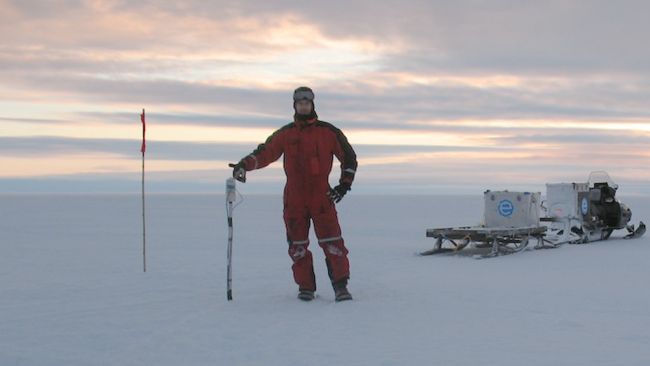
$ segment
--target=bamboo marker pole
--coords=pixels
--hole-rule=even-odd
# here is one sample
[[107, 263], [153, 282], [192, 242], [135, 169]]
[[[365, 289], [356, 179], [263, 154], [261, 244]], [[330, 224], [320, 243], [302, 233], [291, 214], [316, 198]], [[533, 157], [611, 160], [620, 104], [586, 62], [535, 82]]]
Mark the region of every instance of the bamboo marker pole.
[[142, 244], [143, 262], [143, 272], [146, 272], [146, 230], [145, 207], [145, 154], [146, 148], [145, 133], [146, 129], [145, 116], [145, 112], [144, 107], [141, 114], [142, 130], [142, 143], [141, 147], [142, 159], [142, 214], [143, 240]]

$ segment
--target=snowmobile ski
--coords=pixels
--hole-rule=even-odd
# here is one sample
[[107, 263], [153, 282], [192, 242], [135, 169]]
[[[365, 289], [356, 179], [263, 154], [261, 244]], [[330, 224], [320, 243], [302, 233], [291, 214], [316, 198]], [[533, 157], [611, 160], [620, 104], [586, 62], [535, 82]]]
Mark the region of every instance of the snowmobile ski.
[[624, 237], [624, 239], [634, 239], [639, 238], [644, 235], [644, 234], [646, 230], [646, 225], [641, 221], [635, 231], [634, 226], [628, 228], [629, 234]]

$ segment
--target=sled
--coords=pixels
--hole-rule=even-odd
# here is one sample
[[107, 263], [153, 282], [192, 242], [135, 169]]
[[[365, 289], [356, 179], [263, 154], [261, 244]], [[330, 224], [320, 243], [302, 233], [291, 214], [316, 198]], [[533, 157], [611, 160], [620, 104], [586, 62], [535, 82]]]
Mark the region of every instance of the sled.
[[500, 255], [511, 254], [519, 252], [527, 248], [531, 241], [536, 241], [535, 249], [555, 246], [544, 242], [544, 236], [547, 230], [546, 226], [508, 227], [489, 227], [478, 226], [474, 227], [440, 228], [426, 230], [426, 236], [436, 239], [433, 249], [419, 253], [422, 255], [433, 255], [443, 253], [452, 253], [460, 251], [468, 247], [481, 249], [488, 248], [490, 251], [486, 254], [478, 255], [481, 257], [492, 257]]
[[539, 207], [541, 199], [541, 193], [500, 191], [493, 192], [488, 190], [484, 192], [484, 204], [483, 225], [475, 226], [427, 229], [426, 236], [437, 239], [433, 249], [420, 253], [422, 255], [429, 255], [458, 252], [468, 247], [476, 249], [489, 249], [488, 253], [477, 254], [478, 258], [499, 256], [499, 255], [516, 253], [526, 249], [531, 241], [536, 241], [535, 249], [555, 247], [555, 245], [545, 242], [544, 237], [547, 231], [547, 226], [540, 225], [539, 212]]

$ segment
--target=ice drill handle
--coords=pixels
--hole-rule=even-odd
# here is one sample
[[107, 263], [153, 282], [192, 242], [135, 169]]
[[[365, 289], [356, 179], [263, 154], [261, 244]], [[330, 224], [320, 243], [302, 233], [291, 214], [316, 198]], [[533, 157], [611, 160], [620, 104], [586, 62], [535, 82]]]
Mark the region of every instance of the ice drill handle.
[[226, 181], [226, 201], [229, 203], [234, 203], [236, 200], [236, 182], [234, 178], [228, 178]]

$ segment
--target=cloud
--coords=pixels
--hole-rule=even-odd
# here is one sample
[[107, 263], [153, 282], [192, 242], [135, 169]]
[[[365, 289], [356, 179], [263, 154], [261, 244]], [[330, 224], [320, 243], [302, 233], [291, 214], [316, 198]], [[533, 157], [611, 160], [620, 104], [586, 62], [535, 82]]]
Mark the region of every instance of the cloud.
[[[59, 156], [69, 154], [82, 154], [101, 153], [119, 156], [126, 158], [139, 158], [140, 140], [112, 139], [91, 139], [56, 137], [0, 137], [0, 155], [27, 157]], [[147, 147], [147, 159], [162, 160], [195, 160], [234, 161], [250, 153], [258, 145], [251, 143], [222, 143], [149, 141]], [[358, 155], [364, 157], [385, 157], [398, 154], [412, 154], [438, 152], [471, 151], [493, 151], [495, 148], [477, 146], [473, 147], [439, 146], [396, 145], [389, 146], [380, 145], [354, 145]]]
[[81, 47], [101, 54], [103, 50], [111, 50], [118, 56], [120, 50], [154, 50], [163, 58], [185, 52], [185, 59], [212, 54], [223, 60], [243, 61], [284, 53], [289, 55], [296, 49], [314, 46], [321, 48], [351, 41], [381, 57], [383, 70], [468, 75], [479, 73], [562, 75], [566, 77], [607, 72], [626, 74], [648, 73], [650, 50], [640, 46], [650, 29], [644, 15], [650, 12], [650, 6], [646, 1], [630, 0], [620, 2], [577, 0], [530, 3], [507, 1], [384, 1], [380, 3], [365, 0], [352, 2], [338, 0], [325, 3], [311, 2], [297, 6], [293, 1], [275, 1], [262, 4], [257, 1], [185, 1], [181, 3], [145, 1], [76, 1], [72, 2], [4, 1], [4, 33], [10, 42], [4, 44], [54, 46], [58, 49]]
[[650, 62], [650, 50], [639, 46], [650, 31], [650, 25], [644, 17], [650, 10], [650, 4], [640, 0], [618, 2], [581, 0], [575, 1], [515, 2], [507, 1], [426, 1], [389, 1], [378, 4], [374, 2], [328, 2], [327, 5], [306, 7], [301, 12], [305, 18], [320, 25], [326, 33], [335, 36], [354, 34], [382, 39], [388, 42], [396, 39], [410, 47], [386, 60], [386, 69], [417, 71], [428, 73], [454, 72], [464, 74], [480, 72], [515, 74], [543, 74], [572, 76], [577, 74], [611, 72], [627, 74], [647, 73]]
[[[627, 179], [650, 177], [644, 170], [650, 155], [638, 153], [646, 145], [650, 137], [634, 136], [622, 133], [605, 136], [594, 133], [581, 134], [574, 132], [564, 135], [525, 132], [493, 139], [493, 145], [460, 146], [374, 145], [354, 144], [360, 164], [361, 177], [386, 179], [396, 175], [416, 181], [429, 181], [433, 178], [437, 181], [498, 181], [503, 174], [518, 174], [520, 179], [528, 180], [548, 175], [551, 171], [553, 176], [571, 175], [578, 171], [632, 169], [622, 175]], [[103, 139], [79, 139], [48, 137], [32, 137], [28, 138], [0, 138], [0, 154], [6, 164], [3, 176], [24, 176], [30, 164], [33, 169], [28, 175], [47, 175], [55, 177], [57, 173], [49, 167], [60, 159], [61, 172], [65, 163], [71, 166], [65, 170], [74, 175], [92, 171], [101, 172], [138, 171], [140, 157], [138, 140]], [[232, 144], [152, 141], [148, 145], [147, 160], [151, 169], [162, 174], [166, 172], [173, 178], [172, 172], [191, 168], [197, 170], [227, 172], [226, 162], [233, 162], [251, 152], [257, 145], [246, 143]], [[282, 164], [278, 163], [270, 171], [277, 171]], [[20, 173], [14, 173], [14, 166], [21, 168]], [[273, 179], [282, 179], [276, 173], [272, 173]], [[39, 170], [39, 164], [49, 164]], [[18, 163], [11, 163], [12, 156]]]
[[[628, 150], [638, 149], [650, 145], [650, 134], [643, 135], [633, 132], [617, 131], [613, 131], [605, 133], [601, 131], [579, 130], [568, 130], [561, 134], [554, 130], [543, 131], [539, 131], [527, 132], [528, 131], [514, 132], [508, 136], [495, 137], [499, 144], [507, 145], [538, 142], [537, 143], [545, 142], [551, 144], [568, 146], [575, 145], [590, 145], [599, 146], [604, 145], [625, 147]], [[611, 151], [591, 151], [594, 153], [611, 153]]]
[[66, 123], [67, 121], [63, 119], [53, 119], [33, 118], [29, 118], [11, 117], [13, 118], [5, 117], [0, 117], [0, 121], [13, 122], [18, 122], [28, 124], [57, 124]]
[[[52, 137], [0, 137], [0, 155], [9, 156], [34, 157], [50, 156], [54, 155], [102, 153], [120, 156], [124, 158], [140, 158], [140, 140], [136, 139], [131, 140], [119, 139], [87, 139]], [[149, 141], [147, 145], [147, 159], [160, 160], [219, 160], [237, 159], [251, 151], [255, 147], [248, 144], [233, 144], [213, 143]]]
[[[278, 128], [292, 121], [290, 117], [263, 116], [257, 115], [235, 114], [215, 114], [205, 113], [183, 112], [170, 113], [146, 111], [146, 118], [149, 124], [153, 126], [158, 125], [179, 125], [206, 126], [215, 127], [219, 126], [228, 127], [259, 127]], [[99, 121], [110, 121], [111, 123], [133, 125], [134, 121], [138, 120], [137, 113], [129, 112], [80, 112], [74, 114], [74, 118], [87, 119]]]
[[604, 1], [554, 1], [532, 4], [504, 1], [419, 2], [316, 2], [297, 7], [291, 1], [259, 2], [193, 2], [173, 3], [121, 1], [6, 2], [0, 53], [0, 74], [10, 88], [0, 93], [4, 98], [61, 99], [77, 103], [149, 105], [171, 108], [190, 105], [214, 113], [229, 114], [244, 111], [280, 118], [291, 114], [290, 91], [303, 82], [316, 87], [319, 108], [338, 119], [371, 120], [390, 125], [415, 119], [574, 118], [649, 118], [646, 102], [650, 96], [650, 78], [645, 67], [650, 64], [650, 51], [638, 42], [650, 29], [643, 17], [649, 5], [637, 0], [614, 6]]
[[[646, 89], [643, 81], [635, 85], [610, 82], [599, 83], [582, 83], [537, 89], [535, 82], [521, 87], [505, 88], [499, 87], [491, 88], [456, 85], [413, 85], [380, 90], [368, 86], [365, 93], [363, 89], [347, 90], [334, 86], [317, 89], [317, 108], [325, 119], [330, 118], [355, 121], [372, 120], [380, 124], [398, 125], [412, 120], [443, 119], [518, 119], [527, 118], [544, 119], [629, 119], [650, 118], [650, 113], [644, 103], [650, 96], [650, 83]], [[274, 90], [259, 88], [244, 88], [169, 80], [117, 80], [56, 74], [22, 76], [18, 77], [14, 74], [4, 77], [19, 90], [37, 90], [47, 96], [85, 103], [116, 104], [154, 107], [159, 110], [194, 106], [200, 111], [229, 115], [245, 113], [267, 116], [276, 121], [288, 118], [293, 114], [290, 97], [292, 89]]]

